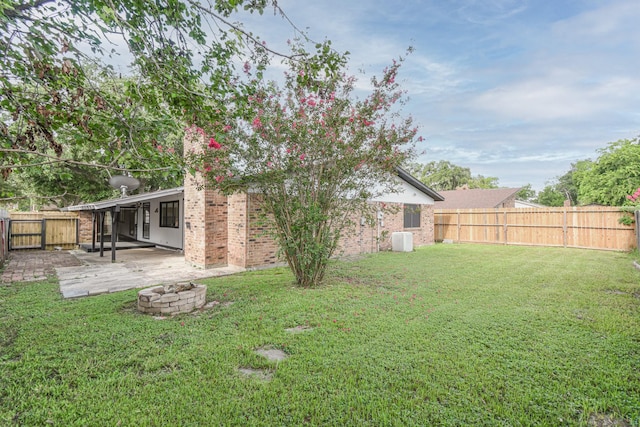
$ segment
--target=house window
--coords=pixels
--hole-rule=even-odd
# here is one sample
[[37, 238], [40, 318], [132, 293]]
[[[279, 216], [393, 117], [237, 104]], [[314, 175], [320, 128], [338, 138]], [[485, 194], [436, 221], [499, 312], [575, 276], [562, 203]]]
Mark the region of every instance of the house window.
[[143, 203], [143, 232], [142, 234], [144, 239], [149, 239], [150, 237], [150, 203]]
[[404, 204], [404, 228], [419, 228], [421, 224], [420, 223], [421, 214], [420, 205], [412, 204]]
[[170, 202], [160, 202], [160, 227], [179, 228], [179, 201], [172, 201]]

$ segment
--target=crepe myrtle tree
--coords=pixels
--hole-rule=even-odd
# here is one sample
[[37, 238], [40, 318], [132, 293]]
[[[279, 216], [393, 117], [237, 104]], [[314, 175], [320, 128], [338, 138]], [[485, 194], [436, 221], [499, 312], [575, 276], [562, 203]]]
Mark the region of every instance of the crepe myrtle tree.
[[[242, 112], [235, 121], [210, 125], [193, 125], [187, 131], [187, 138], [195, 138], [206, 146], [202, 151], [190, 153], [189, 160], [194, 170], [203, 174], [208, 184], [227, 194], [250, 189], [260, 194], [268, 227], [294, 275], [298, 285], [306, 287], [316, 286], [322, 281], [330, 258], [337, 250], [341, 236], [354, 225], [354, 219], [369, 214], [372, 218], [371, 198], [388, 191], [394, 191], [396, 167], [412, 157], [417, 130], [410, 117], [402, 118], [400, 106], [406, 97], [396, 80], [403, 56], [385, 69], [380, 78], [371, 78], [371, 93], [364, 99], [356, 99], [354, 95], [356, 78], [344, 74], [344, 62], [334, 74], [309, 78], [303, 63], [292, 62], [282, 84], [270, 83], [259, 84], [255, 91], [239, 102]], [[251, 77], [251, 65], [246, 63], [245, 72]]]

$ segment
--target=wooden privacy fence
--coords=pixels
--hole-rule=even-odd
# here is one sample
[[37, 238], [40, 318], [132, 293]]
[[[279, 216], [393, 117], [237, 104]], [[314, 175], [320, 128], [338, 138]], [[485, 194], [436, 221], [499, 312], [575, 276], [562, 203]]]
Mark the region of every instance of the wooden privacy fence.
[[451, 240], [455, 242], [466, 242], [517, 245], [552, 246], [614, 250], [629, 250], [636, 247], [636, 230], [633, 225], [627, 226], [619, 223], [619, 219], [628, 214], [615, 207], [561, 207], [557, 208], [512, 208], [435, 210], [434, 224], [436, 241]]
[[44, 249], [51, 250], [55, 248], [72, 249], [78, 244], [78, 217], [76, 212], [11, 212], [10, 217], [9, 230], [8, 237], [9, 241], [8, 250], [29, 249]]

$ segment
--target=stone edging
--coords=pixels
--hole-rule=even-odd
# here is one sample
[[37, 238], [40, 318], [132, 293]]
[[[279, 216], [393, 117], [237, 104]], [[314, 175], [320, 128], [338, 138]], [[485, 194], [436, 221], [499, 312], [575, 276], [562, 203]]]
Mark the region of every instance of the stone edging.
[[190, 312], [195, 309], [204, 306], [206, 299], [206, 293], [207, 287], [204, 285], [194, 285], [193, 289], [178, 292], [164, 293], [158, 293], [159, 290], [164, 289], [163, 285], [142, 290], [138, 292], [138, 311], [150, 314], [168, 314], [173, 315]]

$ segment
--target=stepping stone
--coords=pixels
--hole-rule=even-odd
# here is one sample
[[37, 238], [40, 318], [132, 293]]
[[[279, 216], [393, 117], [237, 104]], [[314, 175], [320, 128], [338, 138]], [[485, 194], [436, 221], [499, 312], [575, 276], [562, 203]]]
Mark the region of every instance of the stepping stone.
[[248, 377], [254, 377], [261, 380], [265, 381], [269, 381], [273, 378], [273, 373], [261, 369], [247, 368], [239, 368], [238, 371], [242, 374]]
[[305, 325], [299, 325], [294, 327], [285, 329], [286, 332], [295, 334], [309, 331], [313, 330], [313, 328], [309, 326]]
[[256, 354], [260, 355], [266, 358], [271, 361], [280, 361], [285, 360], [288, 356], [284, 351], [271, 347], [263, 347], [255, 350]]

